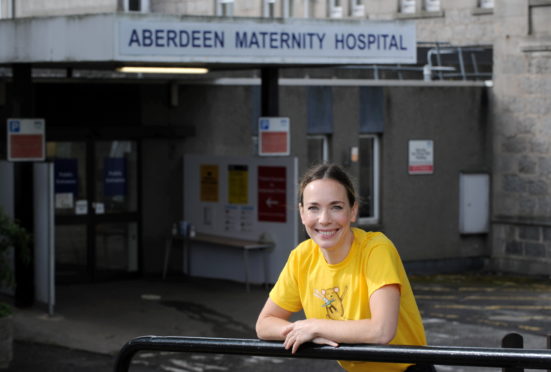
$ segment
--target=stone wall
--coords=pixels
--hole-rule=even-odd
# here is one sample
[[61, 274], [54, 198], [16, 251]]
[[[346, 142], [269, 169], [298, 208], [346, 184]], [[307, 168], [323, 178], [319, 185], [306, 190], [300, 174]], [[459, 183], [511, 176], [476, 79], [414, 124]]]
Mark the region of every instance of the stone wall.
[[493, 103], [494, 111], [494, 131], [493, 218], [493, 248], [494, 266], [501, 270], [538, 274], [548, 274], [551, 270], [551, 80], [551, 27], [543, 25], [542, 16], [551, 12], [551, 1], [527, 1], [510, 0], [497, 2], [495, 11], [494, 76]]

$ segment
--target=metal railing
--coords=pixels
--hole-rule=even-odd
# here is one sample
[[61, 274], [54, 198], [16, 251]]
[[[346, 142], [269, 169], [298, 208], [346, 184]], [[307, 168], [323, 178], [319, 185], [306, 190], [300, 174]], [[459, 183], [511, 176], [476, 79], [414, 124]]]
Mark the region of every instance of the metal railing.
[[538, 369], [551, 369], [551, 351], [543, 349], [485, 348], [461, 347], [411, 346], [387, 345], [341, 345], [337, 348], [312, 344], [304, 344], [294, 355], [284, 348], [282, 342], [273, 342], [254, 339], [179, 337], [173, 336], [141, 336], [133, 339], [126, 343], [118, 354], [115, 365], [115, 372], [128, 372], [133, 356], [140, 351], [157, 351], [224, 354], [321, 359], [404, 363], [423, 363], [443, 365], [491, 367], [500, 367], [507, 371], [521, 371], [525, 368]]

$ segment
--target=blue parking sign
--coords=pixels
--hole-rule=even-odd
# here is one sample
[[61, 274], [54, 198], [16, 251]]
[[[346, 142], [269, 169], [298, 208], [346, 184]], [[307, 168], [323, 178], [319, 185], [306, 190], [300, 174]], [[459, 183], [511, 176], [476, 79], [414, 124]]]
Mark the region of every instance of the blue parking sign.
[[20, 121], [18, 120], [9, 120], [9, 129], [10, 133], [19, 133], [20, 131]]

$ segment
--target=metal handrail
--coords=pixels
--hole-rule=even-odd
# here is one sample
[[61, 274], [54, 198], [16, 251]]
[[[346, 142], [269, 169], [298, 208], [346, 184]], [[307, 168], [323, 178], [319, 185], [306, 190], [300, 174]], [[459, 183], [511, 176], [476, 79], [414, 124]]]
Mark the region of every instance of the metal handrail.
[[319, 359], [367, 361], [402, 363], [425, 363], [443, 365], [518, 368], [547, 369], [551, 367], [551, 351], [543, 349], [516, 349], [494, 348], [453, 347], [384, 345], [355, 345], [343, 344], [336, 348], [328, 346], [323, 346], [310, 343], [302, 345], [294, 355], [284, 348], [282, 342], [265, 341], [254, 339], [214, 338], [167, 336], [143, 336], [132, 339], [123, 346], [117, 357], [114, 372], [127, 372], [133, 357], [138, 351], [160, 351], [229, 354], [263, 356], [288, 357]]

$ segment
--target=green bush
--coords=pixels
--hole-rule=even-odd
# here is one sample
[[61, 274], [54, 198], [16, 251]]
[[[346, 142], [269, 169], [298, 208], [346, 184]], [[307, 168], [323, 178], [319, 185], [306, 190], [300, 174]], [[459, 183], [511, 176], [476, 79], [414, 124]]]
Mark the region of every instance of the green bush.
[[[14, 287], [14, 278], [8, 258], [7, 252], [12, 247], [17, 250], [23, 259], [23, 262], [28, 264], [30, 261], [31, 236], [25, 228], [21, 227], [17, 221], [7, 216], [1, 207], [0, 210], [0, 286]], [[11, 313], [11, 308], [6, 304], [0, 302], [0, 317], [4, 316]]]

